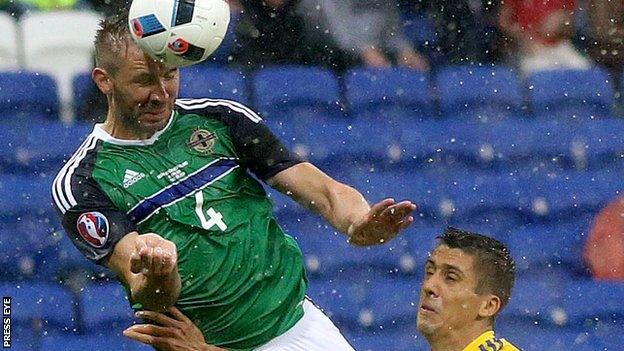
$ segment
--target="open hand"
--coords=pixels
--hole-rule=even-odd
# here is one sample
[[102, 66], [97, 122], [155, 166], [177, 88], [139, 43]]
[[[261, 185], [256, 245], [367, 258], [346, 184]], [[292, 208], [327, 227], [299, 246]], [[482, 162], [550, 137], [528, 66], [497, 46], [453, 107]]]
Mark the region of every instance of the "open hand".
[[155, 324], [136, 324], [124, 330], [123, 334], [128, 337], [135, 340], [152, 346], [161, 351], [225, 351], [225, 349], [220, 348], [206, 344], [203, 334], [193, 322], [175, 307], [170, 307], [168, 311], [171, 317], [161, 313], [149, 311], [143, 311], [137, 312], [137, 316], [147, 320], [151, 320]]
[[359, 220], [353, 223], [348, 230], [349, 242], [354, 245], [359, 246], [367, 246], [385, 243], [398, 235], [400, 231], [406, 228], [413, 223], [414, 219], [410, 214], [416, 209], [416, 205], [409, 201], [403, 201], [396, 204], [394, 199], [386, 199], [370, 207], [370, 211]]

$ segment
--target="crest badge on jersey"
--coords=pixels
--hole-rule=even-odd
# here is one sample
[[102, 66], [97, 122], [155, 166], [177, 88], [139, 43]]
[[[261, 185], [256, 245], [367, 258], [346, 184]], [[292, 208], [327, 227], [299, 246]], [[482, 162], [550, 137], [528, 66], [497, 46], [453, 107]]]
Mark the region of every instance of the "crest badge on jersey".
[[213, 148], [215, 144], [218, 136], [214, 133], [204, 129], [196, 129], [192, 134], [187, 145], [190, 148], [203, 154], [210, 154], [213, 152]]
[[81, 214], [77, 221], [77, 229], [82, 238], [92, 246], [98, 248], [103, 247], [107, 241], [109, 232], [109, 224], [107, 219], [101, 212], [89, 212]]

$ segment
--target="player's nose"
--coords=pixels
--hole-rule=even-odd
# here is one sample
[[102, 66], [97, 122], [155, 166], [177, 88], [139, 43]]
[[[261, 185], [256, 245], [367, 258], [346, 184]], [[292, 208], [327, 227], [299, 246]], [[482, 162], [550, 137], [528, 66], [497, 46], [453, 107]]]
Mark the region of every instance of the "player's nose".
[[430, 277], [424, 281], [422, 287], [422, 291], [423, 295], [431, 296], [435, 297], [439, 296], [439, 285], [435, 275]]
[[167, 89], [166, 83], [161, 80], [157, 80], [159, 81], [155, 84], [154, 85], [152, 91], [150, 95], [150, 100], [163, 101], [169, 99], [170, 95]]

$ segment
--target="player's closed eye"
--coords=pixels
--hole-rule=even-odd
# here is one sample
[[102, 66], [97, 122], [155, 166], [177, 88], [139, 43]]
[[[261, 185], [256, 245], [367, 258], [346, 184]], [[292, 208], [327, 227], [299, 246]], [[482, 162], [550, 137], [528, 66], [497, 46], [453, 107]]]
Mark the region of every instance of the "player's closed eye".
[[170, 79], [174, 79], [177, 75], [178, 70], [177, 69], [174, 69], [167, 71], [164, 76], [164, 78], [170, 80]]
[[447, 274], [446, 279], [452, 282], [460, 281], [459, 280], [459, 276], [455, 274], [451, 273], [449, 274]]

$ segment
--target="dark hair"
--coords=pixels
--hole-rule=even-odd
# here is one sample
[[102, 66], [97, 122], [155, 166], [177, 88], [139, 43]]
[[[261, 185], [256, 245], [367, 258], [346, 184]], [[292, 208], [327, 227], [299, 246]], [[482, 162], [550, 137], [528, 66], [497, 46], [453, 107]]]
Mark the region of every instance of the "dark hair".
[[474, 263], [474, 269], [477, 275], [477, 280], [476, 293], [490, 293], [499, 297], [501, 301], [501, 310], [505, 307], [510, 298], [515, 279], [515, 264], [511, 255], [507, 247], [502, 243], [492, 238], [477, 233], [461, 230], [451, 227], [447, 227], [442, 236], [437, 237], [440, 240], [439, 245], [445, 245], [451, 248], [459, 249], [471, 255], [475, 258]]
[[100, 27], [97, 32], [94, 41], [96, 66], [106, 70], [113, 75], [118, 67], [118, 55], [122, 50], [126, 50], [131, 39], [128, 24], [128, 7], [124, 7], [114, 14], [107, 17], [100, 22]]

